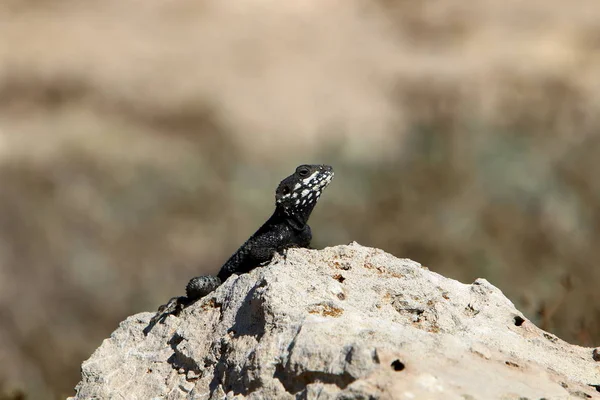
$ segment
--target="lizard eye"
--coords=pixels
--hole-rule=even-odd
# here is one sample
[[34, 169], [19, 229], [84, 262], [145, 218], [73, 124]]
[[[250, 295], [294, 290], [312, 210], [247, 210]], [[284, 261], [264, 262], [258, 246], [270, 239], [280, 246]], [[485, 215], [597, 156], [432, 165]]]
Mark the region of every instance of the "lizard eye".
[[299, 167], [298, 173], [301, 177], [305, 177], [309, 175], [310, 171], [308, 167], [301, 167], [300, 169]]
[[284, 186], [282, 189], [282, 194], [285, 195], [289, 194], [291, 191], [291, 190], [288, 186]]

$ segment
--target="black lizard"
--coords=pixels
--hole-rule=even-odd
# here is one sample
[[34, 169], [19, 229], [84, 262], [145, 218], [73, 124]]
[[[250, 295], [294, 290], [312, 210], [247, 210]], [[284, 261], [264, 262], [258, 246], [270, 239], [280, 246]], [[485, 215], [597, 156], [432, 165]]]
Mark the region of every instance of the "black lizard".
[[159, 308], [157, 315], [152, 319], [149, 329], [159, 320], [165, 318], [168, 314], [177, 312], [189, 304], [213, 291], [232, 274], [239, 274], [248, 272], [258, 266], [268, 263], [275, 254], [291, 247], [308, 247], [312, 238], [311, 230], [307, 222], [323, 190], [331, 181], [334, 175], [332, 167], [325, 165], [302, 165], [297, 167], [295, 172], [280, 183], [276, 191], [276, 208], [274, 213], [229, 259], [222, 267], [217, 276], [202, 276], [191, 279], [186, 288], [186, 296], [171, 299], [166, 305]]

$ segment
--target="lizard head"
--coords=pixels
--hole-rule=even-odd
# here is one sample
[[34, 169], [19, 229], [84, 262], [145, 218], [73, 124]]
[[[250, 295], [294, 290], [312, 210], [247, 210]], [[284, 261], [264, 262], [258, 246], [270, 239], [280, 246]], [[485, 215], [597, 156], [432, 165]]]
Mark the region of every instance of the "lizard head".
[[334, 176], [333, 167], [326, 165], [300, 165], [293, 174], [283, 180], [279, 185], [276, 192], [276, 205], [280, 209], [287, 215], [306, 223], [324, 188], [328, 186]]

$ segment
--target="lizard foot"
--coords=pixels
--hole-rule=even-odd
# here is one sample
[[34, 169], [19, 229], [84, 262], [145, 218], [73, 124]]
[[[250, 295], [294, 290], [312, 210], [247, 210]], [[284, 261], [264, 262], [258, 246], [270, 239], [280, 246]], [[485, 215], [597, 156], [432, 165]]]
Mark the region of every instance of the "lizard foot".
[[216, 289], [221, 284], [221, 280], [217, 277], [213, 276], [200, 276], [190, 280], [186, 287], [186, 296], [174, 297], [169, 300], [167, 304], [160, 306], [155, 316], [150, 321], [150, 322], [143, 332], [147, 335], [157, 323], [164, 322], [168, 315], [172, 315], [176, 316], [186, 307], [195, 301], [205, 296]]
[[158, 308], [157, 312], [148, 325], [144, 330], [144, 334], [147, 335], [155, 325], [159, 322], [164, 322], [168, 315], [177, 315], [191, 302], [185, 295], [180, 297], [174, 297], [169, 300], [167, 304], [162, 305]]

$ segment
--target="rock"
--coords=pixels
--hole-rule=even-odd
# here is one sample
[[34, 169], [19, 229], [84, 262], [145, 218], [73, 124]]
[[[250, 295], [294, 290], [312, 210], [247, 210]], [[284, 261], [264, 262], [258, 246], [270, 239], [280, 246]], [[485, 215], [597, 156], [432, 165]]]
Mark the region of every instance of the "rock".
[[153, 313], [140, 313], [125, 320], [82, 366], [82, 380], [77, 386], [75, 399], [219, 399], [224, 398], [277, 399], [535, 399], [600, 398], [600, 367], [593, 357], [593, 349], [571, 345], [537, 327], [524, 317], [498, 289], [482, 278], [469, 285], [443, 277], [410, 260], [396, 258], [382, 251], [354, 244], [321, 250], [291, 249], [286, 258], [278, 257], [269, 265], [229, 279], [217, 290], [186, 309], [178, 316], [170, 316], [144, 334]]

